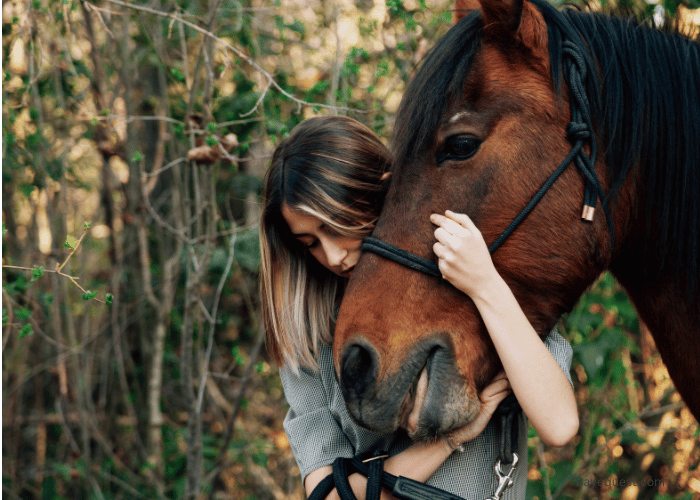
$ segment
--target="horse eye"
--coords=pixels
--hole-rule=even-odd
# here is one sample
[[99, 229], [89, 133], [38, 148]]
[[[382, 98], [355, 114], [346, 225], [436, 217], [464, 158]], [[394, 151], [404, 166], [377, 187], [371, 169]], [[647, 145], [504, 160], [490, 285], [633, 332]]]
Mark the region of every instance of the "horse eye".
[[450, 160], [464, 160], [470, 158], [478, 151], [481, 142], [477, 137], [466, 135], [457, 135], [448, 138], [439, 152], [437, 156], [437, 163], [441, 163]]

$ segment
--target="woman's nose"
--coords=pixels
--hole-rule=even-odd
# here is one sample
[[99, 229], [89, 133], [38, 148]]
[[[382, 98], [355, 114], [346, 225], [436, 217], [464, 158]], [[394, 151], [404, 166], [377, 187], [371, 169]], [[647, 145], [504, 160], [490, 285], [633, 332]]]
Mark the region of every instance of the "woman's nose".
[[336, 243], [331, 241], [328, 241], [325, 246], [326, 255], [329, 265], [333, 267], [340, 266], [343, 260], [347, 254], [346, 250]]

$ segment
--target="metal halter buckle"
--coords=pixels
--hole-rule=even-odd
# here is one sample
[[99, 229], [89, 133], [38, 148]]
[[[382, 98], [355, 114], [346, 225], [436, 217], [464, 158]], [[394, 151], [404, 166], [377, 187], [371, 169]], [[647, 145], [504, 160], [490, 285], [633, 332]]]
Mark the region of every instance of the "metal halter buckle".
[[501, 461], [499, 458], [495, 464], [494, 469], [499, 483], [493, 495], [484, 500], [500, 500], [506, 489], [513, 485], [513, 481], [512, 477], [515, 471], [516, 466], [518, 462], [518, 455], [513, 452], [513, 461], [507, 474], [503, 472]]

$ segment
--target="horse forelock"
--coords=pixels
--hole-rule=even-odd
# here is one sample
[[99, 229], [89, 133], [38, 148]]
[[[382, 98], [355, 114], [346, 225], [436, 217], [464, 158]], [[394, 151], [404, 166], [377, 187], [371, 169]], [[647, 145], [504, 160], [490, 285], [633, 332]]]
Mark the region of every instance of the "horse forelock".
[[478, 46], [482, 24], [478, 11], [475, 11], [463, 18], [444, 35], [426, 57], [411, 81], [404, 95], [398, 112], [392, 139], [394, 164], [403, 165], [418, 152], [426, 150], [433, 141], [435, 132], [450, 106], [461, 94], [463, 83], [466, 79], [472, 59]]

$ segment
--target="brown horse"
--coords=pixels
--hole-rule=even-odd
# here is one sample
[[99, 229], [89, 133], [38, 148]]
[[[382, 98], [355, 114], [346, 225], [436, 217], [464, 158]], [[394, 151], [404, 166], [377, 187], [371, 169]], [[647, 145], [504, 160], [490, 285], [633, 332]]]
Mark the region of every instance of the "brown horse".
[[360, 424], [377, 431], [390, 432], [398, 428], [412, 406], [416, 380], [424, 368], [429, 376], [428, 390], [420, 412], [418, 438], [429, 438], [470, 421], [479, 409], [478, 393], [502, 367], [483, 324], [471, 300], [432, 274], [435, 265], [433, 228], [428, 215], [451, 210], [469, 214], [491, 246], [494, 262], [537, 332], [544, 336], [604, 270], [610, 269], [627, 291], [645, 324], [650, 328], [676, 387], [697, 419], [700, 415], [700, 50], [697, 42], [611, 17], [572, 10], [558, 11], [541, 0], [482, 0], [436, 44], [409, 85], [398, 114], [392, 145], [395, 159], [391, 184], [373, 239], [394, 254], [406, 251], [415, 255], [424, 274], [386, 258], [388, 254], [365, 253], [353, 272], [338, 318], [334, 343], [336, 369], [349, 411]]

